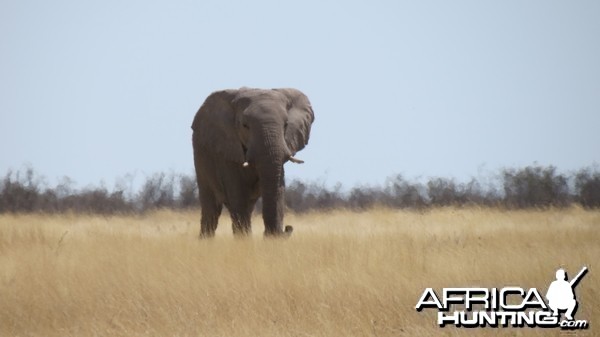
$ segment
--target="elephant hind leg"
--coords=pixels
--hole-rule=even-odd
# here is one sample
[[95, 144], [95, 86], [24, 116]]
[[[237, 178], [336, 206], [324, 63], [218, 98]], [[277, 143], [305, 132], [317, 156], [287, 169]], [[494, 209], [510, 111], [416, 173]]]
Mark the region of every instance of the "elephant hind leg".
[[201, 225], [200, 238], [209, 238], [214, 237], [216, 229], [217, 229], [218, 221], [222, 211], [222, 204], [218, 202], [212, 193], [200, 193], [201, 205]]

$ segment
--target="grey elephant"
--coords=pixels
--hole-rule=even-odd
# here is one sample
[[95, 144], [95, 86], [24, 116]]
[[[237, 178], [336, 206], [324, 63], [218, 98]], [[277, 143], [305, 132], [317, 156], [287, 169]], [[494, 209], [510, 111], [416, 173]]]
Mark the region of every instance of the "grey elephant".
[[231, 216], [234, 235], [244, 236], [251, 233], [251, 216], [258, 198], [262, 197], [262, 213], [265, 229], [264, 233], [265, 237], [290, 235], [294, 228], [287, 226], [283, 229], [285, 183], [284, 178], [284, 164], [288, 161], [299, 163], [303, 162], [293, 156], [308, 144], [311, 126], [314, 120], [314, 112], [306, 95], [295, 89], [272, 89], [268, 90], [247, 88], [234, 90], [224, 90], [215, 92], [209, 95], [196, 114], [192, 124], [194, 160], [201, 207], [201, 225], [200, 238], [214, 237], [223, 205], [227, 207]]

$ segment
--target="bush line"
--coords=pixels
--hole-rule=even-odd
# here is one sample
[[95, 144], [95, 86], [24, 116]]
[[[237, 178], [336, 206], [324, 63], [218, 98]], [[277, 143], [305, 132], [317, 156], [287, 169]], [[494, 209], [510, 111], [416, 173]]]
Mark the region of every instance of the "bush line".
[[[600, 170], [596, 167], [588, 167], [569, 174], [558, 173], [554, 166], [533, 165], [517, 169], [503, 169], [486, 183], [473, 179], [466, 183], [460, 183], [448, 178], [431, 178], [425, 183], [410, 181], [399, 175], [388, 178], [382, 186], [357, 186], [345, 191], [340, 183], [330, 189], [323, 183], [292, 180], [286, 186], [286, 204], [289, 209], [296, 212], [304, 212], [314, 210], [328, 210], [340, 208], [362, 210], [374, 207], [385, 207], [403, 209], [422, 209], [444, 206], [469, 206], [502, 207], [511, 209], [565, 207], [577, 204], [585, 208], [600, 208]], [[199, 207], [197, 186], [194, 174], [157, 173], [147, 177], [137, 192], [131, 190], [132, 175], [127, 176], [111, 191], [104, 187], [90, 187], [80, 190], [73, 188], [73, 181], [64, 177], [62, 182], [53, 187], [48, 186], [42, 177], [30, 167], [18, 172], [8, 171], [0, 182], [0, 213], [63, 213], [67, 212], [105, 214], [138, 214], [157, 209], [187, 209]], [[262, 209], [259, 201], [256, 210]]]

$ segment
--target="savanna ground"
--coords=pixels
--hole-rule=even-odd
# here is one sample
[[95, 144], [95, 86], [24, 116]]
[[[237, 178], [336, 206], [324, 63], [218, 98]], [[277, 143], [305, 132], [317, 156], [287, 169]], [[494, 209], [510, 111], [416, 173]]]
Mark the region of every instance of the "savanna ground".
[[[474, 208], [470, 209], [442, 208], [423, 212], [377, 209], [365, 212], [338, 211], [286, 216], [286, 224], [294, 225], [295, 231], [289, 240], [263, 240], [261, 218], [254, 218], [254, 237], [245, 240], [233, 239], [227, 216], [222, 217], [217, 237], [210, 241], [198, 241], [199, 213], [162, 211], [143, 216], [23, 215], [0, 215], [0, 336], [432, 336], [503, 335], [507, 336], [552, 335], [594, 335], [600, 322], [600, 279], [594, 265], [600, 257], [600, 211], [587, 211], [580, 208], [516, 211]], [[439, 328], [436, 324], [437, 310], [427, 309], [420, 313], [413, 309], [425, 288], [482, 286], [486, 287], [519, 286], [525, 288], [536, 287], [544, 294], [558, 267], [564, 267], [572, 277], [585, 264], [590, 271], [577, 286], [578, 310], [576, 318], [590, 321], [590, 329], [575, 332], [556, 329], [509, 328], [491, 329]]]

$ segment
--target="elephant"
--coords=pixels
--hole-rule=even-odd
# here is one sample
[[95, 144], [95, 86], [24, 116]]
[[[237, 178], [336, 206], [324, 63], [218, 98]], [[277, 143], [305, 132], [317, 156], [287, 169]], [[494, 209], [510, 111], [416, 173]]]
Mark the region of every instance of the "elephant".
[[290, 88], [274, 89], [243, 88], [217, 91], [209, 95], [196, 113], [192, 125], [193, 134], [192, 138], [195, 168], [201, 207], [201, 223], [200, 238], [210, 238], [214, 236], [223, 205], [227, 207], [231, 217], [234, 236], [248, 236], [251, 232], [251, 216], [257, 200], [262, 196], [262, 213], [265, 237], [287, 237], [293, 232], [292, 226], [283, 227], [285, 182], [284, 177], [284, 164], [288, 161], [295, 163], [304, 163], [294, 155], [308, 144], [311, 127], [314, 120], [314, 113], [308, 97], [299, 90]]

